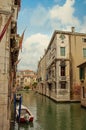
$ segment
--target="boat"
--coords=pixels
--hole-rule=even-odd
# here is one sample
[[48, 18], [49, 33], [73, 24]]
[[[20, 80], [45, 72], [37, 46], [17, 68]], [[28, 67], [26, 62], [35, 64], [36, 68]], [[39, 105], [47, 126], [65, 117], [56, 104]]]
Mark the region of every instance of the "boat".
[[33, 122], [34, 117], [30, 111], [26, 106], [22, 105], [21, 104], [20, 116], [20, 120], [19, 117], [19, 104], [16, 108], [16, 119], [21, 123], [29, 122]]

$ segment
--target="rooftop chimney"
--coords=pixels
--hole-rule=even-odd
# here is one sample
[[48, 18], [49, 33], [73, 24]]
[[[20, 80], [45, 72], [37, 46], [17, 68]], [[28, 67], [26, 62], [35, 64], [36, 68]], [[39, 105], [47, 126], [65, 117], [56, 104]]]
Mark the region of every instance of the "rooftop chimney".
[[75, 27], [71, 27], [72, 34], [73, 33], [75, 32]]

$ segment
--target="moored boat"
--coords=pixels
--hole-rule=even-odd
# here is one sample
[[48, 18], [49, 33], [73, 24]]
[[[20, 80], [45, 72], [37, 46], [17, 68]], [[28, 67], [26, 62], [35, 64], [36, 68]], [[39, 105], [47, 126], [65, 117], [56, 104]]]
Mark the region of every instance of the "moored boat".
[[28, 122], [33, 122], [34, 117], [33, 116], [29, 109], [25, 106], [23, 105], [21, 105], [20, 116], [20, 120], [19, 118], [19, 104], [16, 108], [16, 117], [18, 121], [19, 119], [19, 122], [23, 123]]

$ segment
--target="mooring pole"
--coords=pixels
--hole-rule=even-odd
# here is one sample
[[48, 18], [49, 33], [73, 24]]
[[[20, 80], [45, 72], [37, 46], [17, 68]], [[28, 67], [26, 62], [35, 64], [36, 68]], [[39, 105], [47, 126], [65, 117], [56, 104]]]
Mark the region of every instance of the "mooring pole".
[[22, 97], [21, 95], [19, 102], [19, 121], [20, 123], [20, 119], [21, 109]]
[[16, 94], [14, 94], [14, 123], [15, 121], [16, 116], [15, 118], [16, 115]]

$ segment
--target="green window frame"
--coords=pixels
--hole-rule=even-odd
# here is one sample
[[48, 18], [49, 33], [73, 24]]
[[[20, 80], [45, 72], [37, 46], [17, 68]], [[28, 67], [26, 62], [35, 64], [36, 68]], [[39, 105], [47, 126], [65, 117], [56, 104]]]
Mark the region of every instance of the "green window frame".
[[86, 59], [86, 48], [83, 48], [83, 57], [85, 57]]
[[85, 79], [85, 69], [84, 68], [80, 68], [80, 79]]
[[65, 56], [65, 47], [60, 47], [60, 54], [61, 56]]

